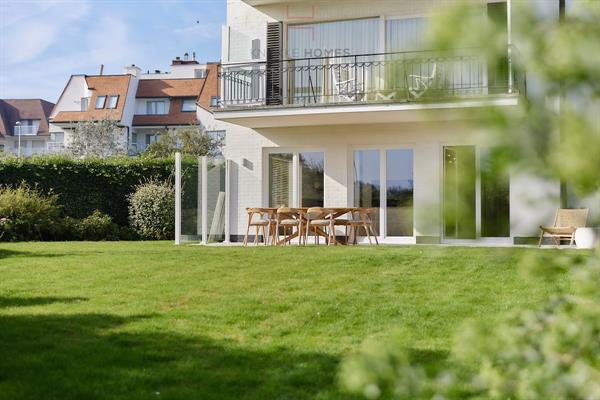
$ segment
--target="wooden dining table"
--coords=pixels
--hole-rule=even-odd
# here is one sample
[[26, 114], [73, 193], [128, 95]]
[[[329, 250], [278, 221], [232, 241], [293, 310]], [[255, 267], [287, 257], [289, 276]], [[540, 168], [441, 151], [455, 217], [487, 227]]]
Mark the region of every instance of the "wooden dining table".
[[[331, 218], [335, 220], [344, 215], [364, 209], [360, 207], [323, 207], [332, 212], [329, 218]], [[310, 207], [297, 207], [292, 209], [297, 212], [303, 223], [303, 234], [306, 227], [306, 220], [307, 222], [306, 214], [309, 208]], [[257, 209], [268, 215], [269, 220], [275, 220], [278, 208], [274, 207], [263, 207]], [[280, 245], [292, 240], [299, 236], [300, 231], [296, 230], [282, 239], [277, 241], [277, 244]], [[327, 238], [328, 234], [322, 229], [316, 226], [316, 232], [319, 236]], [[346, 244], [338, 241], [334, 233], [333, 238], [333, 244]]]

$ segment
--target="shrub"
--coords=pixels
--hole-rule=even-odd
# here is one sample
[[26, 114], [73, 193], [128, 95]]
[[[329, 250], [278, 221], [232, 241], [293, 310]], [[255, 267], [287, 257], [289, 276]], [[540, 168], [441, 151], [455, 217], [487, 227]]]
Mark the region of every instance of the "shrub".
[[131, 225], [143, 239], [170, 239], [174, 236], [175, 206], [175, 199], [173, 186], [167, 181], [162, 182], [154, 180], [151, 180], [137, 186], [135, 192], [129, 196], [129, 212]]
[[92, 214], [77, 223], [77, 232], [80, 239], [90, 241], [113, 240], [118, 240], [119, 236], [119, 226], [113, 222], [111, 217], [96, 210]]
[[43, 157], [33, 157], [19, 160], [13, 157], [0, 161], [0, 185], [15, 186], [23, 181], [36, 188], [42, 193], [53, 193], [57, 195], [57, 204], [61, 205], [63, 214], [78, 219], [82, 219], [90, 215], [95, 209], [112, 217], [114, 222], [121, 226], [128, 226], [128, 197], [139, 183], [148, 179], [165, 180], [171, 176], [174, 165], [174, 159], [164, 159], [115, 157], [107, 159], [74, 159], [63, 156], [45, 156]]
[[57, 197], [51, 194], [44, 195], [35, 189], [24, 183], [15, 188], [7, 187], [0, 188], [0, 240], [7, 241], [38, 240], [43, 240], [51, 237], [51, 233], [58, 223], [60, 210], [57, 204]]

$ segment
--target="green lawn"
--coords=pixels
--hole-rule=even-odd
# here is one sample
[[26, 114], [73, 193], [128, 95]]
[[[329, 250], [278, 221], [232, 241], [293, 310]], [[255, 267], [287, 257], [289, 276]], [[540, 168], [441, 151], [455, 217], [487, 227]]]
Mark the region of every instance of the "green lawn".
[[554, 290], [551, 284], [522, 279], [516, 269], [519, 257], [537, 249], [507, 249], [420, 247], [354, 247], [260, 248], [177, 246], [164, 242], [79, 243], [0, 244], [0, 399], [256, 399], [349, 398], [339, 391], [335, 380], [340, 358], [355, 351], [366, 338], [384, 338], [403, 328], [407, 345], [428, 362], [443, 363], [451, 343], [451, 335], [466, 318], [491, 320], [509, 310], [534, 305]]

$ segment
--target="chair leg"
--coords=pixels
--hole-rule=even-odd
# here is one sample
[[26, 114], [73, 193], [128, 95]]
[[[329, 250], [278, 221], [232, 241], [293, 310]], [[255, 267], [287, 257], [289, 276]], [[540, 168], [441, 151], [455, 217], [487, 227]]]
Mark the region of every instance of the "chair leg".
[[379, 244], [378, 241], [377, 235], [372, 225], [369, 225], [369, 228], [371, 231], [375, 240], [377, 246]]
[[255, 244], [253, 245], [257, 245], [258, 244], [259, 230], [259, 226], [257, 225], [256, 224], [255, 229], [256, 233], [254, 239], [253, 243]]
[[363, 227], [368, 238], [370, 246], [371, 245], [372, 245], [371, 235], [369, 231], [368, 226], [365, 224], [363, 224]]
[[571, 235], [570, 243], [569, 247], [572, 248], [574, 241], [574, 235], [575, 234]]
[[265, 225], [262, 226], [263, 236], [263, 241], [265, 246], [267, 246], [268, 245], [268, 241], [267, 226]]
[[543, 230], [541, 230], [540, 237], [538, 245], [538, 247], [541, 247], [543, 240], [544, 234]]

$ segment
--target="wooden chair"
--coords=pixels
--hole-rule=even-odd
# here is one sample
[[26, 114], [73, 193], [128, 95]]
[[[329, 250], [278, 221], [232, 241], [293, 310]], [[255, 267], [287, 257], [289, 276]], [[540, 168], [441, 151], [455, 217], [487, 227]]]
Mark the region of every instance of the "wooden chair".
[[541, 246], [544, 236], [548, 236], [552, 238], [557, 246], [560, 246], [560, 240], [570, 240], [570, 247], [573, 245], [576, 228], [585, 227], [586, 225], [589, 209], [557, 209], [554, 221], [553, 226], [549, 227], [540, 226], [541, 233], [540, 234], [539, 247]]
[[[302, 241], [302, 220], [300, 211], [296, 209], [287, 207], [279, 207], [276, 212], [276, 230], [275, 234], [277, 243], [279, 238], [279, 229], [282, 228], [284, 237], [283, 245], [290, 242], [289, 236], [293, 234], [294, 227], [297, 228], [298, 235], [299, 239], [299, 245]], [[291, 233], [288, 236], [287, 231], [289, 227], [291, 229]]]
[[332, 236], [334, 228], [331, 210], [321, 207], [311, 207], [305, 212], [306, 226], [304, 232], [304, 245], [306, 245], [310, 228], [313, 228], [315, 239], [315, 244], [319, 245], [319, 238], [318, 229], [321, 228], [327, 233], [326, 244], [333, 243]]
[[[351, 214], [353, 214], [351, 221], [349, 219], [349, 224], [351, 228], [351, 232], [353, 233], [353, 243], [357, 245], [357, 236], [360, 231], [360, 228], [363, 228], [368, 239], [370, 244], [372, 244], [371, 235], [373, 236], [377, 245], [378, 245], [377, 235], [375, 231], [374, 226], [373, 216], [377, 216], [378, 208], [361, 208]], [[348, 242], [349, 237], [345, 238]]]
[[[257, 246], [258, 242], [259, 234], [262, 228], [263, 240], [264, 244], [267, 245], [267, 239], [268, 237], [266, 231], [267, 226], [269, 226], [269, 220], [264, 218], [268, 214], [265, 210], [258, 208], [246, 208], [248, 215], [248, 221], [247, 230], [244, 238], [243, 245], [247, 247], [249, 231], [251, 227], [256, 227], [256, 232], [253, 243]], [[258, 219], [253, 217], [258, 216]]]

